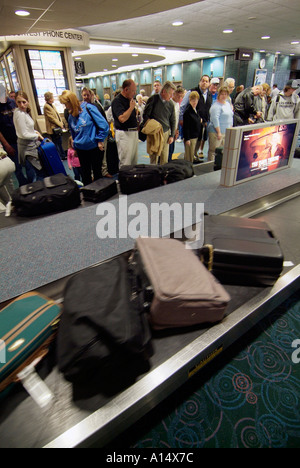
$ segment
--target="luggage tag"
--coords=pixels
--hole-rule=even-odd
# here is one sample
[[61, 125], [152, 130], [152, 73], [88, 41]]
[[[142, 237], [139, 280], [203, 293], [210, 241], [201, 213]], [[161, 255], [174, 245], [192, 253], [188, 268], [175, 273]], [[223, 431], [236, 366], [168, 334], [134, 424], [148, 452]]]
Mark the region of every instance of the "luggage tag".
[[54, 396], [45, 383], [38, 374], [35, 369], [35, 365], [38, 363], [39, 359], [35, 361], [20, 372], [17, 377], [21, 382], [23, 386], [28, 393], [38, 405], [42, 410], [47, 410], [54, 399]]

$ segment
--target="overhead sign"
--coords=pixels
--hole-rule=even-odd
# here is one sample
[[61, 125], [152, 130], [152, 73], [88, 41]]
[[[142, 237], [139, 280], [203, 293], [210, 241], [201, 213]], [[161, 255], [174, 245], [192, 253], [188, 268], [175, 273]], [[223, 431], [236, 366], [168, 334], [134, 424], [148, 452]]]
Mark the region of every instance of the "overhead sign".
[[78, 30], [72, 29], [68, 29], [64, 30], [50, 30], [42, 32], [37, 32], [10, 36], [0, 37], [0, 41], [6, 41], [9, 43], [14, 43], [32, 45], [43, 45], [54, 46], [69, 47], [74, 48], [77, 50], [84, 50], [89, 48], [89, 35], [86, 33]]

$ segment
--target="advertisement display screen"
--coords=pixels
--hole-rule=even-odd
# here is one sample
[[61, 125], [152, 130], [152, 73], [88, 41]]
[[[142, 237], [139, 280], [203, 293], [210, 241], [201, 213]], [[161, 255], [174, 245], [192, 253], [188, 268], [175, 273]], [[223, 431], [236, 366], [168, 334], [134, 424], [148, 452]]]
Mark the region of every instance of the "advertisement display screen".
[[31, 50], [25, 50], [26, 57], [31, 78], [37, 106], [38, 113], [42, 114], [45, 103], [44, 94], [47, 92], [51, 92], [54, 96], [55, 106], [59, 112], [63, 112], [63, 107], [59, 102], [58, 97], [64, 90], [68, 89], [68, 83], [66, 69], [63, 52], [54, 50], [39, 50], [33, 49]]
[[237, 182], [247, 178], [259, 175], [266, 172], [270, 172], [288, 165], [297, 123], [289, 123], [243, 131], [241, 141], [240, 154], [237, 171], [236, 180]]

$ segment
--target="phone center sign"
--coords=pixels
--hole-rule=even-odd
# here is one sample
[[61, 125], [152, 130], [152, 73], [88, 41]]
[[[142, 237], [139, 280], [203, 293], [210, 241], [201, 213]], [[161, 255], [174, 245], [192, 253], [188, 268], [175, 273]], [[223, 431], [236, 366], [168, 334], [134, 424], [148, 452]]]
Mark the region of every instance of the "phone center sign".
[[69, 47], [74, 48], [77, 50], [82, 50], [89, 49], [89, 34], [85, 33], [85, 32], [73, 29], [68, 29], [64, 30], [50, 30], [42, 32], [37, 32], [17, 35], [7, 36], [3, 38], [0, 37], [0, 41], [4, 40], [9, 43], [14, 43], [32, 45], [45, 45], [52, 46]]

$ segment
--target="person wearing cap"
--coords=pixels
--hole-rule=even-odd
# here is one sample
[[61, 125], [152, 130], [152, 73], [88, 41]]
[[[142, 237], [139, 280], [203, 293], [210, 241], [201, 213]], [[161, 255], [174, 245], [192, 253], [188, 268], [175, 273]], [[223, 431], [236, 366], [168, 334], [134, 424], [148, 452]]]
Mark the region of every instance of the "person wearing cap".
[[14, 162], [16, 169], [15, 173], [19, 186], [25, 185], [34, 181], [36, 176], [34, 169], [27, 160], [25, 164], [26, 177], [24, 173], [23, 173], [21, 164], [19, 164], [17, 138], [16, 131], [13, 119], [14, 112], [17, 106], [15, 100], [8, 97], [4, 86], [0, 83], [0, 141], [9, 158]]
[[209, 91], [211, 92], [212, 96], [213, 103], [217, 100], [218, 94], [218, 90], [220, 83], [220, 82], [219, 78], [212, 78], [210, 82]]
[[290, 79], [286, 84], [283, 90], [277, 96], [273, 98], [271, 103], [267, 118], [268, 121], [286, 120], [293, 119], [300, 119], [300, 99], [295, 91], [300, 87], [299, 81], [295, 79]]

